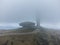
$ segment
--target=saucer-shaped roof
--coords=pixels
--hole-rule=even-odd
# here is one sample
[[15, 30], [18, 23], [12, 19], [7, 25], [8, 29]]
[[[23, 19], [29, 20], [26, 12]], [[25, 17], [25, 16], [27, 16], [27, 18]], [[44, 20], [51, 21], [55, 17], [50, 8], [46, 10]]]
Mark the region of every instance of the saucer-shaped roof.
[[35, 23], [31, 22], [23, 22], [18, 25], [22, 26], [35, 26]]

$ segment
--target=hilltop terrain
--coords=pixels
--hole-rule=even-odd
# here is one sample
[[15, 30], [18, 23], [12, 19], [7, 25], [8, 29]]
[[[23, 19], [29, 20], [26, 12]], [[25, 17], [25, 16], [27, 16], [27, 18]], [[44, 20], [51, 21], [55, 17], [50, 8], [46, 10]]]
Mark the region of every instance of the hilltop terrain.
[[[60, 43], [59, 44], [60, 40], [60, 30], [47, 29], [47, 28], [40, 27], [40, 29], [33, 29], [35, 30], [31, 29], [33, 30], [29, 29], [24, 29], [26, 28], [22, 29], [24, 28], [20, 28], [12, 30], [0, 30], [0, 45], [1, 45], [5, 44], [8, 45], [12, 45], [12, 44], [11, 43], [11, 42], [15, 43], [13, 45], [14, 45], [18, 44], [16, 45], [59, 45]], [[22, 40], [22, 42], [19, 42], [19, 40]], [[25, 43], [21, 43], [24, 42], [25, 41]], [[9, 43], [7, 44], [5, 43]], [[28, 41], [29, 40], [31, 41]], [[17, 42], [16, 43], [16, 41], [17, 41]], [[32, 44], [30, 44], [30, 43], [31, 43]]]

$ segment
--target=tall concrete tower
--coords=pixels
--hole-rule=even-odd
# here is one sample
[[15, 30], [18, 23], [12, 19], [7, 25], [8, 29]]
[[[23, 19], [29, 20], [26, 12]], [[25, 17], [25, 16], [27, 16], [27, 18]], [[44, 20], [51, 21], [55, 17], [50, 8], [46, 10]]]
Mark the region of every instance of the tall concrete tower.
[[38, 10], [36, 13], [36, 18], [37, 28], [40, 28], [40, 14]]

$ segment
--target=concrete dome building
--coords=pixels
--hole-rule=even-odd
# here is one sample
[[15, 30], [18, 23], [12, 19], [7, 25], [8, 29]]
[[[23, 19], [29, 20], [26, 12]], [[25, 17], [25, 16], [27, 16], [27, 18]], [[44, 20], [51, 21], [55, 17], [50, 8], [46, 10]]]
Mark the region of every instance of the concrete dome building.
[[35, 23], [31, 22], [23, 22], [18, 25], [22, 26], [23, 28], [28, 27], [26, 28], [33, 27], [35, 26]]
[[18, 25], [22, 26], [22, 30], [20, 31], [25, 32], [30, 32], [36, 29], [35, 23], [31, 22], [23, 22]]

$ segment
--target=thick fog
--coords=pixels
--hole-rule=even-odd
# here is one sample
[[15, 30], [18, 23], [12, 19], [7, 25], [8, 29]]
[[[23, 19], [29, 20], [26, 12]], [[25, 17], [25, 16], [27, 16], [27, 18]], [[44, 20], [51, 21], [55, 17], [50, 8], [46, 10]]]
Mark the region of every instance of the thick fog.
[[[27, 21], [36, 22], [36, 14], [38, 16], [39, 15], [41, 25], [48, 28], [60, 28], [60, 1], [58, 0], [0, 0], [0, 22], [3, 26], [5, 22], [6, 24], [5, 25], [8, 23], [16, 25], [15, 24], [15, 23], [24, 22], [22, 21]], [[37, 12], [38, 12], [38, 13], [37, 14]]]

